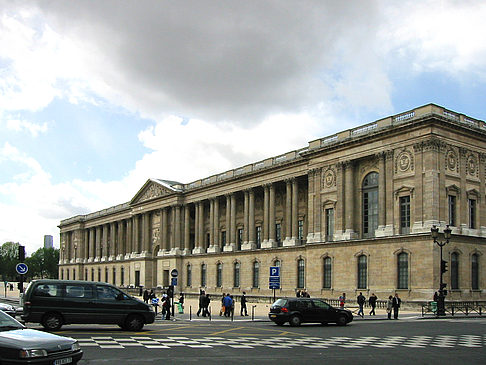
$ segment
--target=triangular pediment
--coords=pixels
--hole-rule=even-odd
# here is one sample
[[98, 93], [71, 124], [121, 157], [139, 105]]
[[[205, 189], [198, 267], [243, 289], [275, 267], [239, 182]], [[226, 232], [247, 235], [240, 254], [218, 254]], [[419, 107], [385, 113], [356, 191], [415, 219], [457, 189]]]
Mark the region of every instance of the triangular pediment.
[[135, 204], [154, 199], [166, 196], [174, 193], [180, 190], [176, 188], [169, 183], [175, 183], [163, 180], [149, 179], [131, 200], [130, 204]]

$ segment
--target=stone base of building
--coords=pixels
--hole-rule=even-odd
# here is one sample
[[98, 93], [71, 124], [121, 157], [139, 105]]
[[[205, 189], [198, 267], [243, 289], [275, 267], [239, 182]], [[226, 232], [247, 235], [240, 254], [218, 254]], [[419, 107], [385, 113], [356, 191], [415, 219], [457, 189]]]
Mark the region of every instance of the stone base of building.
[[232, 252], [236, 251], [236, 247], [235, 244], [228, 244], [223, 247], [223, 252]]
[[205, 249], [201, 247], [195, 247], [192, 251], [193, 254], [201, 254], [205, 253]]
[[241, 249], [242, 251], [247, 250], [251, 250], [256, 249], [256, 243], [252, 242], [246, 242], [242, 244]]
[[212, 245], [208, 247], [207, 252], [210, 253], [219, 253], [221, 251], [220, 247], [215, 245]]

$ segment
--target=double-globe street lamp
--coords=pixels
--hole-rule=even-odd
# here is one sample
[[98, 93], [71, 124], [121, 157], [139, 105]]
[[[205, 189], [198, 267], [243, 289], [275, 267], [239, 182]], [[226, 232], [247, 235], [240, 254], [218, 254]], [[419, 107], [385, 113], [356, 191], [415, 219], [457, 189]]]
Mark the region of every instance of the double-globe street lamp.
[[443, 252], [442, 248], [448, 243], [451, 237], [451, 230], [448, 224], [444, 230], [444, 237], [445, 241], [439, 241], [439, 228], [434, 225], [431, 228], [431, 234], [434, 241], [440, 248], [440, 286], [437, 304], [437, 316], [445, 316], [445, 296], [446, 292], [445, 289], [446, 285], [443, 281], [443, 275], [447, 270], [447, 261], [443, 260]]

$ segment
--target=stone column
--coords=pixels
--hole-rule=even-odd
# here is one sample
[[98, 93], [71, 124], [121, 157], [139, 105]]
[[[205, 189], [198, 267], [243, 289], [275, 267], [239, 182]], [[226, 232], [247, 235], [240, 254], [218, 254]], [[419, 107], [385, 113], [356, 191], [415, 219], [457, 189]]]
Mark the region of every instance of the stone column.
[[182, 255], [187, 255], [191, 252], [190, 249], [190, 207], [187, 203], [184, 207], [184, 237], [183, 250]]
[[292, 180], [290, 179], [285, 180], [286, 186], [286, 192], [285, 215], [285, 224], [284, 228], [285, 232], [285, 238], [283, 242], [283, 246], [289, 246], [294, 245], [291, 243], [292, 229], [292, 207], [291, 209], [292, 201]]
[[102, 244], [102, 250], [101, 261], [107, 261], [108, 259], [109, 252], [108, 247], [108, 237], [109, 226], [108, 224], [104, 224], [102, 227], [102, 241], [101, 246]]
[[125, 256], [125, 260], [128, 260], [131, 256], [132, 251], [133, 253], [133, 217], [128, 219], [126, 223], [127, 225], [126, 233], [125, 235], [127, 242]]
[[308, 171], [308, 194], [307, 217], [308, 233], [306, 239], [307, 243], [311, 243], [314, 242], [314, 233], [316, 229], [314, 225], [315, 217], [315, 201], [316, 197], [315, 186], [315, 176], [317, 172], [316, 168]]
[[347, 161], [345, 164], [345, 200], [345, 226], [344, 239], [353, 239], [358, 237], [354, 229], [354, 213], [355, 205], [354, 196], [355, 192], [354, 179], [354, 161]]
[[255, 235], [255, 198], [253, 189], [248, 189], [245, 193], [245, 204], [247, 201], [247, 211], [245, 215], [245, 224], [247, 225], [246, 234], [247, 232], [246, 242], [244, 242], [242, 246], [242, 250], [250, 250], [256, 248]]
[[121, 260], [126, 251], [125, 245], [126, 245], [124, 233], [124, 222], [122, 219], [121, 221], [117, 221], [117, 247], [115, 251], [115, 254], [116, 260]]
[[115, 259], [116, 251], [116, 231], [115, 226], [116, 222], [111, 222], [110, 225], [110, 242], [108, 246], [109, 248], [109, 252], [108, 259], [109, 261], [113, 261]]
[[296, 241], [298, 237], [298, 182], [296, 178], [292, 179], [292, 232], [291, 236], [294, 243], [298, 243]]
[[263, 214], [262, 235], [262, 240], [261, 247], [263, 248], [268, 247], [269, 233], [269, 185], [264, 183], [263, 188], [264, 193], [263, 200]]
[[206, 252], [204, 245], [203, 238], [204, 233], [203, 229], [204, 223], [203, 219], [204, 217], [203, 212], [204, 214], [204, 206], [202, 201], [200, 201], [196, 203], [196, 225], [195, 240], [196, 242], [195, 247], [193, 251], [193, 254], [204, 253]]
[[212, 205], [211, 234], [211, 239], [212, 245], [208, 250], [207, 252], [220, 252], [221, 250], [219, 243], [219, 198], [217, 197], [211, 200]]
[[173, 228], [174, 232], [173, 236], [174, 236], [172, 249], [171, 250], [171, 254], [176, 255], [176, 254], [180, 254], [181, 240], [181, 205], [177, 204], [179, 205], [174, 206], [173, 209]]
[[95, 228], [90, 228], [88, 229], [89, 231], [88, 258], [88, 262], [93, 262], [96, 255], [95, 250]]
[[379, 206], [378, 217], [378, 227], [375, 231], [375, 237], [381, 237], [386, 236], [385, 232], [386, 224], [386, 211], [387, 213], [386, 204], [386, 168], [385, 164], [386, 160], [385, 152], [382, 152], [375, 155], [378, 160], [379, 169], [378, 188], [378, 202]]
[[[225, 223], [226, 229], [226, 241], [225, 246], [229, 246], [230, 241], [231, 227], [230, 229], [231, 223], [231, 197], [230, 193], [225, 195], [226, 207]], [[225, 250], [225, 247], [222, 247], [222, 250]]]
[[249, 190], [244, 190], [244, 213], [243, 242], [242, 247], [248, 244], [249, 224]]
[[86, 263], [89, 257], [89, 229], [86, 229], [85, 227], [84, 232], [83, 248], [82, 261], [84, 263]]
[[[480, 235], [483, 237], [486, 237], [486, 186], [484, 183], [479, 185], [479, 199], [477, 203], [478, 205], [477, 209], [478, 215], [478, 223], [480, 231]], [[486, 153], [481, 153], [479, 159], [480, 163], [479, 164], [479, 180], [483, 182], [486, 181]]]
[[[316, 169], [313, 179], [314, 181], [314, 227], [313, 242], [321, 242], [323, 241], [322, 237], [326, 234], [322, 231], [325, 224], [322, 223], [325, 218], [323, 213], [322, 215], [323, 209], [321, 196], [322, 186], [322, 168]], [[310, 204], [310, 202], [307, 203]]]
[[229, 202], [229, 209], [227, 206], [227, 211], [230, 210], [229, 217], [229, 228], [227, 234], [227, 244], [222, 250], [226, 252], [236, 251], [236, 198], [235, 193], [232, 193], [227, 196], [227, 205]]
[[268, 224], [269, 230], [269, 238], [268, 243], [270, 247], [277, 247], [276, 234], [276, 228], [275, 205], [275, 186], [273, 183], [269, 185], [269, 220]]
[[139, 245], [139, 240], [140, 242], [139, 235], [139, 215], [134, 215], [133, 218], [133, 227], [132, 254], [137, 254], [140, 252]]
[[214, 210], [214, 205], [215, 201], [214, 198], [209, 200], [209, 245], [207, 248], [207, 252], [213, 252], [214, 242], [215, 219]]
[[95, 245], [95, 262], [99, 262], [101, 259], [101, 249], [102, 251], [101, 244], [101, 226], [96, 226]]
[[192, 251], [193, 254], [198, 253], [200, 253], [200, 249], [199, 232], [199, 215], [200, 203], [196, 201], [195, 206], [195, 240], [194, 247]]
[[151, 216], [151, 212], [147, 212], [143, 214], [142, 219], [143, 224], [142, 231], [143, 229], [142, 238], [142, 251], [141, 253], [143, 257], [150, 256], [151, 248]]

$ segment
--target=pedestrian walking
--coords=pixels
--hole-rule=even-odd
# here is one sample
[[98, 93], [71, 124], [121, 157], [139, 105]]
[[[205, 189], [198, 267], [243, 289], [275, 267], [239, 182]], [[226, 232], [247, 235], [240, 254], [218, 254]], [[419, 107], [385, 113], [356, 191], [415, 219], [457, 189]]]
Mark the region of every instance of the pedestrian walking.
[[232, 298], [231, 298], [229, 293], [228, 292], [224, 299], [223, 304], [225, 308], [224, 316], [226, 317], [230, 317], [231, 313], [231, 307], [233, 303], [231, 302], [233, 302]]
[[155, 295], [151, 300], [151, 303], [154, 308], [155, 314], [156, 315], [157, 315], [159, 304], [159, 297], [158, 299]]
[[147, 289], [145, 289], [143, 293], [143, 301], [146, 303], [148, 303], [149, 297], [149, 293]]
[[359, 315], [363, 318], [364, 317], [364, 313], [363, 308], [366, 301], [366, 299], [363, 295], [361, 291], [357, 298], [357, 302], [359, 307], [359, 311], [358, 311], [357, 315]]
[[298, 298], [301, 297], [301, 292], [299, 289], [296, 293], [296, 297]]
[[225, 293], [222, 293], [221, 302], [221, 306], [219, 314], [219, 316], [222, 316], [225, 312], [224, 300], [226, 295]]
[[209, 307], [210, 302], [210, 298], [209, 294], [206, 294], [204, 298], [203, 305], [203, 317], [210, 316]]
[[373, 292], [372, 294], [369, 298], [368, 301], [371, 308], [370, 315], [376, 315], [375, 311], [376, 305], [377, 297]]
[[201, 290], [200, 292], [198, 304], [199, 306], [197, 313], [197, 317], [198, 316], [202, 313], [203, 316], [205, 316], [204, 313], [204, 309], [203, 311], [205, 299], [205, 292]]
[[179, 302], [181, 306], [182, 309], [184, 309], [184, 301], [185, 299], [183, 293], [181, 293], [179, 298]]
[[346, 301], [346, 295], [345, 293], [341, 293], [343, 294], [338, 298], [339, 302], [339, 306], [343, 309]]
[[388, 319], [391, 319], [391, 315], [393, 306], [393, 297], [390, 295], [387, 302], [387, 308], [386, 308]]
[[393, 309], [394, 319], [398, 319], [399, 309], [401, 305], [401, 300], [398, 295], [398, 293], [395, 293], [395, 297], [393, 297], [392, 304]]
[[[171, 310], [170, 299], [167, 295], [164, 299], [165, 299], [162, 304], [164, 312], [165, 312], [165, 318], [166, 320], [170, 320]], [[163, 315], [162, 316], [163, 318]]]
[[[243, 294], [241, 298], [241, 306], [240, 315], [243, 316], [248, 316], [247, 309], [247, 304], [246, 306], [247, 301], [246, 296], [246, 292], [243, 292]], [[246, 314], [243, 314], [244, 313]]]

